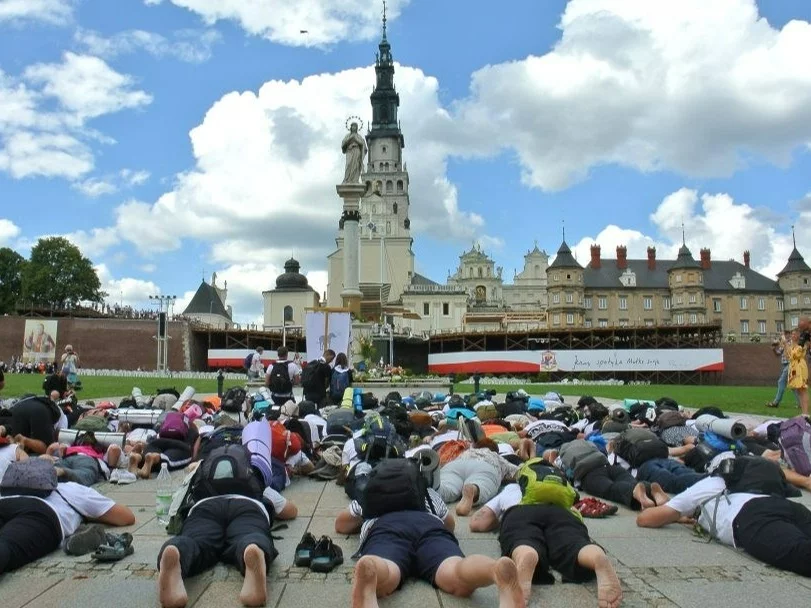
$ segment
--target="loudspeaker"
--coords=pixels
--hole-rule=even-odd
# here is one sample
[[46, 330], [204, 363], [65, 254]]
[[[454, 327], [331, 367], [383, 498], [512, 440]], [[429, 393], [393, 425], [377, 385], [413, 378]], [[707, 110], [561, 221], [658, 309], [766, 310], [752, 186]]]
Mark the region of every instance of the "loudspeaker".
[[158, 316], [158, 332], [159, 338], [165, 338], [167, 335], [168, 326], [167, 325], [167, 316], [165, 312], [160, 312]]

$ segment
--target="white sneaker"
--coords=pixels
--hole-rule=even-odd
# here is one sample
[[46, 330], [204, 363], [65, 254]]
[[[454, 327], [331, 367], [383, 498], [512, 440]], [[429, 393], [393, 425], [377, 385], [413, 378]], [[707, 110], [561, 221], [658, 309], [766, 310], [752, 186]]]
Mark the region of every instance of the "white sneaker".
[[120, 475], [122, 471], [118, 469], [114, 469], [111, 473], [110, 475], [109, 482], [112, 483], [120, 483]]
[[128, 471], [120, 471], [118, 478], [118, 485], [125, 485], [134, 483], [138, 480], [136, 474]]

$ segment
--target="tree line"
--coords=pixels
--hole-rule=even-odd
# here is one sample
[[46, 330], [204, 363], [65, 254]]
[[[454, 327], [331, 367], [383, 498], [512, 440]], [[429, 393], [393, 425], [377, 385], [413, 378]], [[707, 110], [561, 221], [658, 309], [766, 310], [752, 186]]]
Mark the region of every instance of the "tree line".
[[81, 302], [102, 302], [107, 295], [101, 288], [99, 277], [92, 263], [78, 248], [63, 237], [48, 237], [40, 239], [32, 249], [28, 259], [8, 247], [0, 248], [0, 314], [12, 314], [19, 310], [35, 308], [63, 309], [76, 306]]

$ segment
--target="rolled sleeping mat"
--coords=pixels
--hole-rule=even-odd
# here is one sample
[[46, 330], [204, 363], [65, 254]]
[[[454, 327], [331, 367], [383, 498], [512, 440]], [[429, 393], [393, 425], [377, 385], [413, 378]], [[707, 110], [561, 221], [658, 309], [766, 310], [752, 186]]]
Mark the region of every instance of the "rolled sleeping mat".
[[140, 388], [138, 387], [132, 387], [131, 395], [138, 407], [144, 407], [148, 406], [150, 402], [149, 398], [144, 396]]
[[656, 407], [655, 401], [639, 399], [625, 398], [623, 401], [623, 406], [626, 410], [630, 410], [631, 407], [636, 404], [639, 403], [651, 406]]
[[528, 400], [528, 404], [527, 411], [545, 411], [546, 407], [545, 403], [543, 399], [538, 397], [532, 397]]
[[434, 490], [438, 490], [440, 483], [440, 461], [438, 453], [429, 446], [420, 449], [411, 457], [419, 461], [421, 472]]
[[186, 401], [193, 399], [196, 391], [193, 386], [187, 386], [180, 395], [174, 406], [171, 408], [174, 410], [179, 410]]
[[162, 410], [138, 409], [128, 408], [116, 409], [116, 416], [119, 422], [128, 422], [134, 425], [141, 426], [154, 426], [158, 421], [161, 415], [166, 413]]
[[[98, 444], [107, 447], [114, 445], [124, 448], [125, 440], [126, 435], [123, 433], [101, 432], [92, 432]], [[80, 433], [86, 433], [89, 431], [82, 431], [74, 429], [63, 429], [59, 431], [58, 440], [60, 444], [64, 444], [72, 446]]]
[[725, 438], [735, 441], [743, 439], [747, 436], [747, 429], [743, 423], [729, 419], [721, 419], [711, 415], [707, 414], [698, 417], [695, 422], [695, 428], [701, 432], [709, 431]]

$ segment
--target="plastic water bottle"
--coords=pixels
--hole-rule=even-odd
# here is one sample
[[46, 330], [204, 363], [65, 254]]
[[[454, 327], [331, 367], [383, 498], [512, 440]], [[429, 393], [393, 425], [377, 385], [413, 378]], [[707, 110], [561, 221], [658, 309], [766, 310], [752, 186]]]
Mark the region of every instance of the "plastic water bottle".
[[162, 463], [160, 472], [157, 478], [156, 501], [156, 516], [159, 523], [164, 526], [169, 523], [169, 510], [172, 502], [173, 494], [172, 480], [167, 467], [167, 463]]
[[363, 412], [362, 401], [362, 391], [358, 389], [353, 391], [353, 407], [355, 411], [361, 413]]

